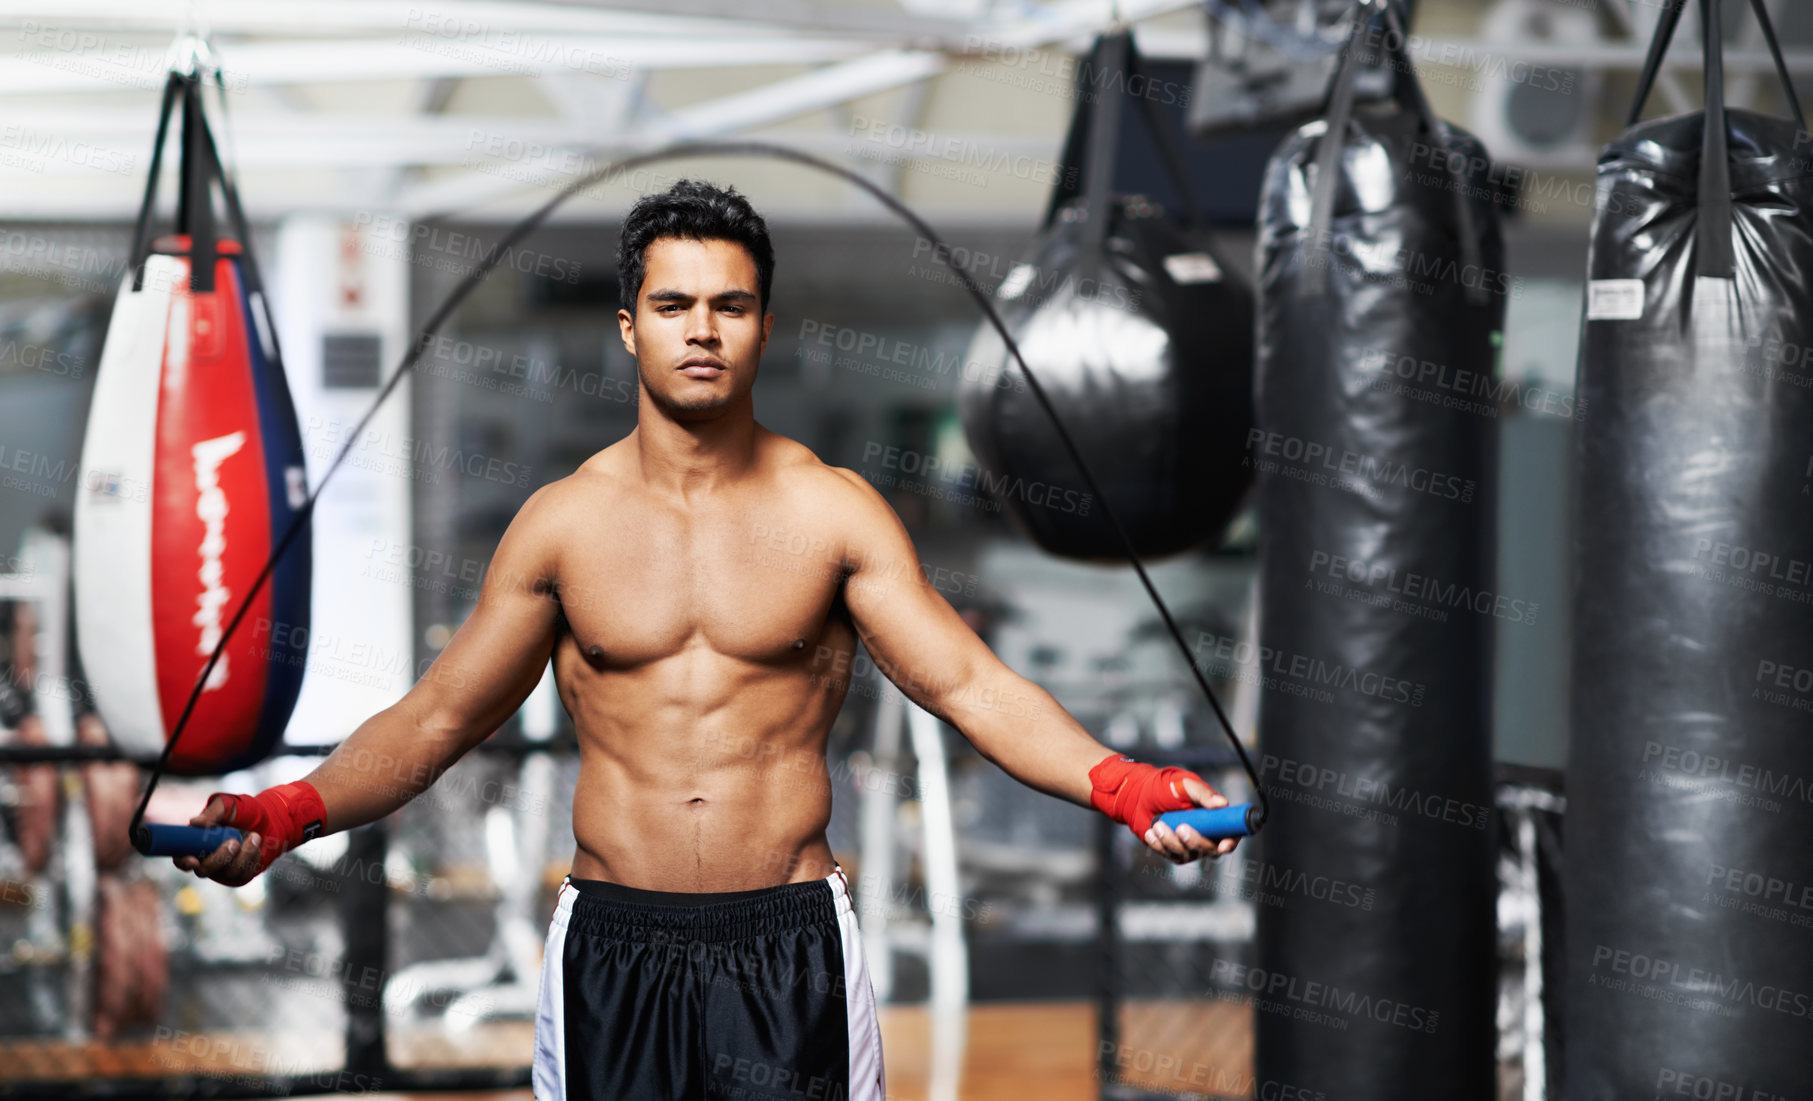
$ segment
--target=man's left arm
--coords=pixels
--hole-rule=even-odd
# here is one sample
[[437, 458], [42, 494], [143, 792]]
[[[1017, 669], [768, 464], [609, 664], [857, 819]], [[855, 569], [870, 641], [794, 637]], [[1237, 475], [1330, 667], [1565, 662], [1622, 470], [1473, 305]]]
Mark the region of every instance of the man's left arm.
[[1129, 825], [1151, 847], [1174, 860], [1184, 861], [1231, 852], [1237, 841], [1210, 842], [1186, 827], [1179, 833], [1151, 820], [1164, 809], [1225, 806], [1228, 801], [1194, 773], [1179, 769], [1156, 769], [1130, 762], [1096, 740], [1044, 690], [1006, 666], [951, 607], [930, 580], [902, 523], [880, 494], [853, 472], [839, 471], [855, 487], [845, 544], [845, 599], [862, 642], [879, 669], [913, 701], [960, 731], [983, 756], [1026, 785], [1085, 807], [1092, 806]]

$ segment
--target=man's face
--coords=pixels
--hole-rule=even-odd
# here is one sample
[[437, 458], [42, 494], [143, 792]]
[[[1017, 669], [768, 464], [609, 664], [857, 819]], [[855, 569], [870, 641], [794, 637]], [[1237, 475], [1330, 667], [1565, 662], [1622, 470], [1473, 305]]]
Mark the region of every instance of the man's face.
[[740, 245], [729, 241], [659, 238], [644, 250], [645, 272], [634, 315], [618, 310], [623, 345], [637, 358], [642, 386], [667, 415], [677, 420], [708, 420], [746, 402], [755, 381], [758, 363], [772, 327], [773, 314], [760, 314], [759, 282], [754, 258]]

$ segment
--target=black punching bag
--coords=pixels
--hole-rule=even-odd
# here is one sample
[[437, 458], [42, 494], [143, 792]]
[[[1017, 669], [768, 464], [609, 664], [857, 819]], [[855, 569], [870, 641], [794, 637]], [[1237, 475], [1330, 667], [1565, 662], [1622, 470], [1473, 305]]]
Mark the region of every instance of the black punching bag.
[[[1137, 98], [1190, 215], [1181, 229], [1149, 200], [1110, 193], [1123, 98], [1143, 74], [1126, 32], [1098, 38], [1090, 71], [1099, 74], [1072, 120], [1060, 174], [1041, 236], [1026, 259], [1007, 274], [994, 295], [1002, 318], [1141, 556], [1158, 557], [1190, 549], [1219, 535], [1248, 487], [1249, 473], [1239, 461], [1251, 418], [1252, 301], [1250, 291], [1227, 272], [1203, 233], [1180, 157], [1149, 99]], [[959, 390], [959, 411], [972, 449], [981, 461], [980, 481], [1031, 539], [1052, 555], [1121, 561], [1125, 551], [993, 325], [983, 324], [968, 350], [966, 362], [979, 365]]]
[[[1660, 1097], [1802, 1097], [1813, 1077], [1813, 609], [1813, 186], [1804, 124], [1722, 106], [1719, 3], [1702, 10], [1706, 52], [1706, 111], [1637, 124], [1643, 102], [1684, 4], [1674, 0], [1658, 25], [1628, 129], [1601, 153], [1577, 389], [1586, 411], [1578, 440], [1572, 729], [1567, 771], [1565, 1095], [1570, 1101]], [[1784, 85], [1788, 80], [1772, 31], [1766, 36]]]
[[1534, 613], [1494, 590], [1496, 411], [1490, 398], [1508, 281], [1480, 143], [1432, 115], [1404, 51], [1401, 18], [1388, 7], [1384, 38], [1402, 75], [1390, 111], [1360, 114], [1351, 108], [1367, 15], [1357, 16], [1322, 121], [1305, 125], [1283, 143], [1268, 166], [1260, 207], [1257, 416], [1248, 454], [1257, 472], [1261, 543], [1261, 646], [1268, 666], [1258, 728], [1272, 820], [1257, 840], [1264, 881], [1330, 886], [1282, 893], [1257, 910], [1257, 967], [1225, 970], [1255, 1001], [1255, 1078], [1301, 1094], [1353, 1101], [1473, 1101], [1493, 1096], [1495, 897], [1492, 821], [1491, 644], [1496, 620]]

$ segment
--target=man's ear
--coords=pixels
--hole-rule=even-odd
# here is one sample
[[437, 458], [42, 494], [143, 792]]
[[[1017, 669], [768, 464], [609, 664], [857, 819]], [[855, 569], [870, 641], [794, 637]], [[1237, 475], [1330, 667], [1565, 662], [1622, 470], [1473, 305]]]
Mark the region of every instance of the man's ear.
[[775, 315], [771, 312], [764, 314], [762, 336], [758, 349], [758, 354], [765, 350], [766, 346], [769, 341], [775, 319]]
[[625, 348], [633, 357], [636, 355], [634, 329], [634, 317], [631, 312], [620, 308], [617, 315], [620, 327], [620, 336]]

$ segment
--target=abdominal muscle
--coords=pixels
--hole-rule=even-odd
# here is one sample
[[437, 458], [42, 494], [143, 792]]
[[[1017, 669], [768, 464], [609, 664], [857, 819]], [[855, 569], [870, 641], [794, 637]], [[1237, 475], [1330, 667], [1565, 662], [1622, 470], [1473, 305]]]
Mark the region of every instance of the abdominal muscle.
[[741, 891], [824, 878], [836, 867], [825, 834], [833, 795], [825, 760], [828, 731], [844, 695], [843, 685], [815, 678], [802, 662], [772, 669], [705, 652], [680, 653], [631, 671], [595, 670], [565, 639], [555, 655], [556, 676], [577, 729], [581, 763], [574, 799], [574, 878], [604, 880], [640, 889], [694, 893]]

